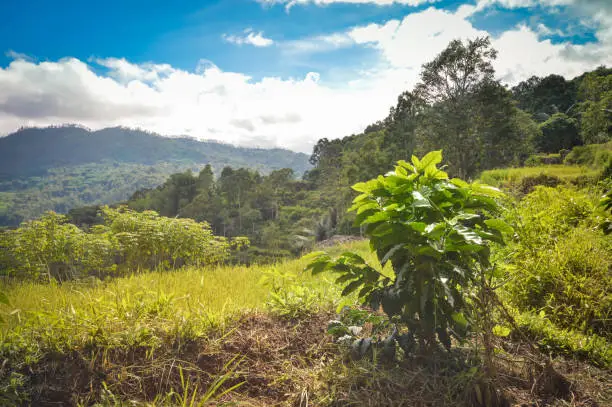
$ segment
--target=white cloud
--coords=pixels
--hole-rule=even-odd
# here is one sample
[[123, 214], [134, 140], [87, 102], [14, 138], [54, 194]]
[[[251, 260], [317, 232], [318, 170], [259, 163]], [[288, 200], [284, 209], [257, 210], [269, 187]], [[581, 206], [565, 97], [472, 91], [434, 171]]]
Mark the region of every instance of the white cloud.
[[[473, 10], [468, 7], [459, 8], [455, 13], [431, 7], [426, 10], [405, 16], [403, 20], [391, 20], [383, 24], [372, 24], [351, 29], [347, 34], [358, 44], [368, 44], [379, 49], [383, 62], [395, 68], [412, 69], [415, 75], [423, 63], [432, 59], [454, 38], [466, 39], [489, 35], [486, 31], [476, 29], [468, 19]], [[498, 76], [510, 84], [523, 80], [533, 75], [546, 75], [555, 73], [571, 77], [602, 64], [612, 65], [612, 41], [576, 45], [568, 42], [553, 44], [549, 39], [540, 40], [538, 33], [524, 25], [520, 25], [492, 38], [492, 46], [499, 51], [498, 59], [494, 63]]]
[[471, 8], [471, 14], [484, 10], [495, 5], [510, 9], [521, 8], [532, 8], [537, 6], [547, 8], [547, 12], [555, 11], [562, 7], [568, 10], [577, 17], [581, 19], [583, 24], [597, 29], [596, 35], [599, 40], [612, 41], [612, 1], [608, 0], [477, 0], [477, 4]]
[[536, 27], [536, 32], [537, 32], [539, 36], [546, 37], [555, 35], [560, 36], [565, 36], [565, 34], [562, 30], [558, 29], [552, 29], [542, 23], [538, 23]]
[[238, 45], [242, 45], [246, 44], [251, 45], [258, 47], [267, 47], [273, 44], [274, 42], [272, 39], [264, 37], [263, 32], [255, 32], [249, 28], [244, 31], [244, 35], [241, 36], [237, 35], [229, 35], [225, 34], [221, 37], [226, 41]]
[[[365, 80], [346, 84], [338, 89], [321, 84], [319, 74], [312, 72], [299, 79], [284, 79], [268, 76], [256, 82], [242, 73], [224, 72], [206, 60], [193, 72], [178, 69], [165, 65], [147, 64], [137, 65], [123, 59], [96, 59], [88, 63], [75, 59], [63, 59], [58, 61], [37, 63], [18, 59], [0, 72], [0, 132], [8, 133], [22, 126], [40, 126], [65, 123], [78, 123], [94, 129], [119, 125], [144, 128], [167, 135], [188, 135], [202, 139], [214, 139], [241, 145], [254, 145], [264, 147], [283, 147], [310, 153], [313, 144], [321, 137], [334, 138], [361, 131], [365, 126], [383, 117], [396, 97], [399, 89], [391, 71], [378, 73]], [[97, 74], [93, 68], [99, 66], [109, 69], [105, 74]]]

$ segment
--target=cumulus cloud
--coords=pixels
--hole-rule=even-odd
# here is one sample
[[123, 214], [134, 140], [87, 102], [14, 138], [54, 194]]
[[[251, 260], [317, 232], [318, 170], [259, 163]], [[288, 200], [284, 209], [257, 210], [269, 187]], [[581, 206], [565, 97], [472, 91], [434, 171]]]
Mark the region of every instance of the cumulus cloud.
[[96, 59], [86, 62], [71, 58], [52, 62], [35, 62], [16, 59], [0, 72], [0, 132], [6, 134], [21, 126], [40, 126], [65, 123], [78, 123], [94, 129], [118, 125], [144, 128], [167, 135], [187, 135], [202, 139], [214, 139], [240, 145], [289, 148], [298, 151], [310, 152], [313, 144], [321, 137], [333, 138], [361, 131], [368, 124], [383, 117], [398, 93], [397, 82], [388, 83], [382, 74], [371, 80], [347, 84], [339, 89], [321, 85], [319, 74], [312, 72], [301, 78], [284, 79], [275, 77], [266, 77], [257, 81], [241, 73], [223, 71], [205, 60], [193, 71], [177, 69], [167, 65], [147, 64], [134, 64], [124, 59]]
[[581, 19], [583, 24], [592, 26], [597, 29], [596, 35], [600, 41], [612, 41], [612, 1], [608, 0], [478, 0], [475, 6], [471, 6], [464, 10], [469, 10], [471, 14], [481, 11], [496, 5], [508, 9], [541, 7], [553, 11], [564, 8]]
[[255, 32], [249, 28], [244, 31], [244, 35], [229, 35], [225, 34], [221, 36], [227, 42], [238, 45], [246, 45], [244, 44], [252, 45], [258, 47], [266, 47], [270, 46], [275, 43], [272, 39], [264, 37], [263, 32]]
[[[455, 13], [431, 7], [421, 12], [409, 14], [401, 20], [391, 20], [383, 24], [372, 24], [351, 29], [347, 34], [358, 44], [368, 44], [380, 50], [383, 61], [396, 68], [412, 68], [416, 73], [422, 64], [432, 59], [454, 38], [471, 39], [476, 37], [490, 35], [487, 31], [476, 29], [468, 19], [473, 10], [469, 7], [460, 7]], [[553, 43], [548, 39], [541, 39], [541, 34], [524, 25], [520, 25], [492, 38], [493, 47], [499, 51], [499, 55], [494, 64], [499, 77], [510, 84], [523, 80], [533, 75], [546, 75], [555, 73], [571, 77], [602, 64], [612, 65], [612, 40], [578, 45], [569, 42]]]
[[536, 31], [540, 36], [545, 37], [556, 35], [559, 36], [565, 36], [565, 34], [562, 30], [558, 29], [552, 29], [542, 23], [538, 23], [536, 27]]

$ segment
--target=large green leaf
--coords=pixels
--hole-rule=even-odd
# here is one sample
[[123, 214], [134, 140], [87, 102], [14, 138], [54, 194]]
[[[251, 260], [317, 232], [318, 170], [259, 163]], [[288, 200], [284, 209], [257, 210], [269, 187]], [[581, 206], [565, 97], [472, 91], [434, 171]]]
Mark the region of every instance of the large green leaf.
[[343, 252], [340, 257], [348, 259], [351, 263], [358, 264], [364, 264], [366, 263], [364, 259], [360, 256], [355, 253], [351, 252]]
[[377, 212], [370, 216], [365, 219], [362, 223], [363, 224], [368, 224], [380, 222], [385, 221], [390, 219], [390, 215], [389, 212], [379, 211], [381, 212]]
[[438, 151], [432, 151], [428, 153], [421, 159], [419, 164], [418, 169], [422, 170], [426, 169], [430, 167], [434, 167], [442, 161], [442, 154], [441, 150], [436, 150]]
[[367, 210], [372, 209], [378, 209], [379, 207], [377, 203], [375, 202], [370, 202], [359, 205], [357, 208], [357, 214], [360, 214]]
[[451, 317], [455, 323], [457, 323], [460, 327], [465, 328], [467, 327], [468, 322], [463, 313], [459, 312], [452, 312]]
[[413, 165], [409, 163], [404, 160], [399, 160], [398, 163], [398, 165], [406, 169], [411, 172], [415, 172], [415, 169]]
[[353, 281], [346, 286], [343, 290], [341, 294], [342, 296], [346, 296], [350, 294], [356, 290], [358, 288], [363, 285], [362, 281], [360, 280], [355, 280], [357, 281]]
[[363, 182], [359, 182], [361, 183], [354, 184], [352, 187], [352, 189], [358, 192], [366, 193], [370, 192], [370, 189], [367, 183]]
[[425, 208], [431, 208], [431, 204], [428, 199], [427, 199], [418, 191], [413, 191], [412, 194], [414, 207]]

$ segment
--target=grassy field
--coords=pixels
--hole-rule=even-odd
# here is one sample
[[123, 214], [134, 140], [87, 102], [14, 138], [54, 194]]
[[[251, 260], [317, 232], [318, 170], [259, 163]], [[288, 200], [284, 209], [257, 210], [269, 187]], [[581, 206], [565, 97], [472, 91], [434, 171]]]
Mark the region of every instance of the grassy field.
[[520, 185], [521, 181], [526, 178], [533, 178], [541, 176], [556, 178], [562, 182], [571, 183], [582, 177], [598, 177], [599, 170], [581, 166], [555, 165], [546, 165], [546, 166], [512, 168], [497, 169], [485, 171], [481, 174], [480, 179], [484, 183], [498, 187], [510, 188]]
[[[150, 363], [156, 360], [173, 360], [185, 351], [185, 345], [204, 339], [228, 335], [244, 315], [262, 314], [265, 310], [281, 314], [287, 311], [301, 317], [317, 312], [324, 313], [333, 309], [339, 302], [341, 287], [334, 284], [331, 276], [324, 275], [315, 277], [302, 271], [306, 263], [300, 259], [273, 265], [245, 267], [219, 267], [204, 269], [188, 269], [172, 272], [149, 272], [102, 282], [94, 279], [79, 282], [45, 285], [32, 282], [22, 282], [3, 286], [11, 305], [2, 307], [4, 322], [1, 330], [0, 347], [7, 369], [1, 370], [3, 397], [0, 402], [16, 402], [25, 397], [35, 400], [49, 397], [47, 389], [38, 394], [27, 394], [24, 389], [33, 387], [32, 379], [26, 372], [38, 369], [47, 371], [50, 355], [68, 355], [78, 353], [78, 359], [91, 365], [108, 363], [109, 354], [132, 355], [144, 351], [144, 359]], [[371, 255], [364, 241], [330, 249], [337, 252], [347, 249], [357, 250], [367, 257]], [[126, 391], [122, 393], [134, 395], [141, 399], [154, 398], [150, 391]], [[276, 291], [282, 300], [270, 303], [272, 290]], [[174, 387], [168, 384], [167, 388], [158, 389], [163, 394], [171, 394]], [[105, 380], [98, 380], [97, 386], [103, 388]], [[83, 389], [73, 388], [71, 392], [78, 393]], [[293, 295], [298, 291], [303, 294], [300, 298]], [[16, 397], [11, 400], [6, 399], [7, 395]]]
[[[335, 311], [339, 304], [355, 304], [355, 297], [341, 300], [342, 287], [335, 284], [333, 276], [323, 274], [316, 277], [302, 271], [307, 262], [300, 259], [265, 266], [188, 269], [171, 272], [148, 272], [102, 282], [95, 280], [46, 285], [24, 282], [5, 285], [0, 289], [8, 294], [10, 306], [2, 305], [3, 323], [0, 340], [0, 405], [151, 406], [411, 406], [472, 406], [473, 386], [479, 380], [473, 371], [447, 363], [448, 355], [422, 364], [409, 360], [390, 366], [367, 360], [351, 361], [326, 332], [327, 321], [338, 317]], [[569, 402], [532, 388], [528, 380], [529, 370], [522, 371], [510, 364], [500, 364], [501, 384], [516, 403], [538, 401], [538, 405], [581, 406], [589, 399], [602, 403], [612, 400], [607, 385], [612, 381], [606, 372], [581, 362], [555, 358], [554, 368], [574, 383], [575, 400]], [[333, 255], [347, 250], [356, 251], [374, 265], [376, 260], [365, 241], [325, 249]], [[505, 356], [526, 364], [531, 357], [508, 339], [500, 339], [498, 346]], [[468, 343], [455, 351], [470, 354], [472, 345]]]
[[[18, 335], [37, 339], [34, 345], [42, 350], [46, 347], [58, 349], [62, 347], [71, 348], [104, 338], [105, 343], [115, 346], [131, 345], [139, 337], [144, 337], [143, 330], [160, 334], [168, 333], [184, 335], [191, 329], [193, 335], [203, 335], [208, 328], [221, 326], [239, 314], [264, 310], [270, 298], [270, 286], [272, 282], [282, 290], [296, 285], [307, 287], [316, 300], [312, 305], [331, 307], [339, 301], [341, 288], [334, 284], [331, 276], [313, 276], [303, 271], [306, 261], [299, 259], [273, 265], [242, 267], [225, 266], [206, 269], [187, 269], [171, 272], [143, 273], [102, 282], [96, 279], [62, 284], [43, 285], [32, 282], [24, 282], [2, 287], [7, 293], [11, 306], [5, 308], [4, 318], [7, 322], [2, 328], [2, 340]], [[363, 255], [373, 258], [364, 241], [337, 247], [330, 251], [356, 250]]]

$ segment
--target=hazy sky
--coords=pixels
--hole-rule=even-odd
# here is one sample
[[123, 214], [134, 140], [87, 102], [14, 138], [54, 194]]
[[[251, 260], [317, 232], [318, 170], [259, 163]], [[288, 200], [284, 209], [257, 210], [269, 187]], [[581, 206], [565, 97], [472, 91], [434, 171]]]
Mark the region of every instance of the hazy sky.
[[569, 78], [601, 65], [612, 65], [612, 0], [474, 0], [470, 1], [422, 0], [280, 0], [159, 1], [121, 0], [94, 1], [2, 0], [0, 10], [0, 134], [8, 134], [21, 126], [75, 123], [95, 128], [120, 125], [143, 128], [168, 135], [187, 135], [204, 139], [216, 139], [236, 144], [267, 147], [278, 146], [308, 152], [320, 137], [336, 138], [359, 132], [367, 125], [385, 117], [398, 94], [416, 84], [421, 65], [430, 60], [453, 39], [489, 35], [500, 56], [495, 64], [498, 77], [510, 86], [532, 75], [562, 74]]

